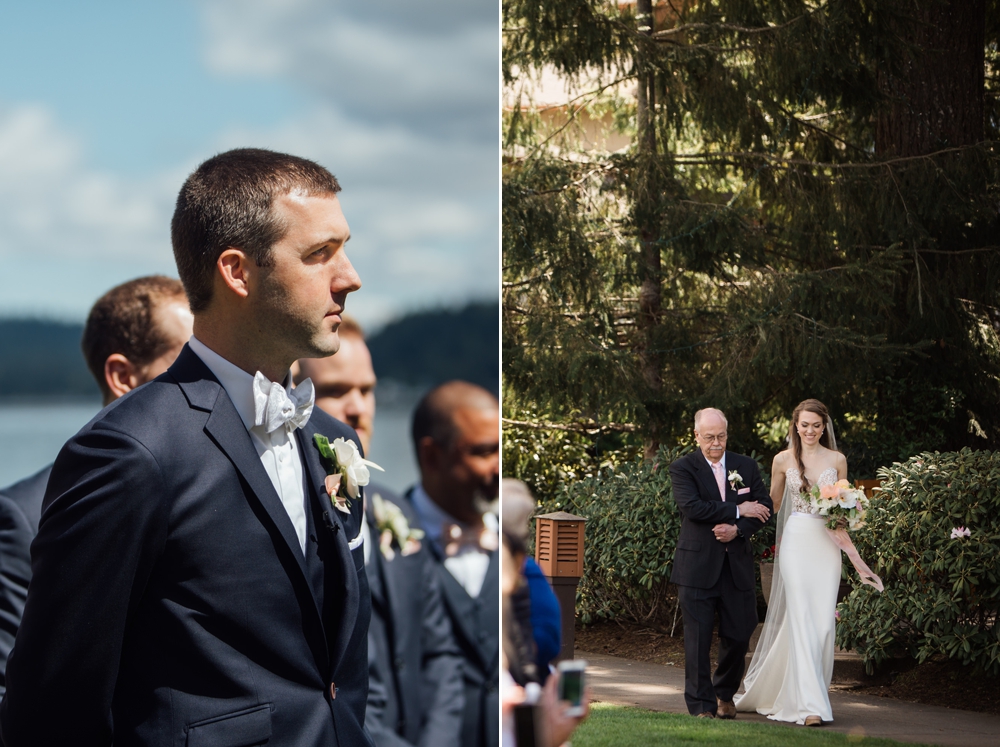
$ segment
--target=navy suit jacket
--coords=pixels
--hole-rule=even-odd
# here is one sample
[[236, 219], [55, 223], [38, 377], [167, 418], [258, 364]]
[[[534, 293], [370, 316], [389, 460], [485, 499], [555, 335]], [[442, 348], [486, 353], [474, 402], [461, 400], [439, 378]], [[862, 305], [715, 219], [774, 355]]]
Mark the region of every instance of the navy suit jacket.
[[[737, 519], [737, 506], [744, 501], [756, 501], [772, 509], [772, 503], [755, 459], [725, 451], [726, 472], [738, 471], [744, 484], [735, 490], [726, 477], [726, 501], [722, 500], [712, 469], [701, 451], [696, 450], [670, 464], [673, 496], [682, 518], [670, 582], [680, 585], [706, 589], [713, 587], [720, 577], [725, 557], [729, 557], [732, 576], [736, 588], [745, 591], [755, 589], [755, 576], [751, 537], [764, 523], [744, 515]], [[734, 524], [744, 535], [724, 544], [715, 538], [712, 528], [717, 524]], [[744, 487], [747, 492], [739, 494]]]
[[[463, 675], [465, 683], [465, 707], [460, 745], [464, 747], [497, 747], [499, 738], [500, 593], [499, 552], [491, 552], [485, 580], [479, 595], [473, 599], [444, 565], [444, 556], [437, 544], [427, 541], [427, 545], [434, 559], [446, 609], [452, 624], [453, 631], [463, 657]], [[410, 504], [410, 493], [406, 500]]]
[[48, 465], [37, 473], [0, 491], [0, 696], [6, 691], [6, 665], [21, 620], [31, 574], [30, 544], [37, 532], [43, 497], [52, 465]]
[[306, 554], [302, 553], [291, 522], [225, 389], [187, 346], [168, 372], [107, 407], [62, 448], [50, 476], [38, 534], [32, 546], [32, 580], [17, 641], [8, 661], [6, 694], [0, 708], [0, 727], [6, 747], [22, 745], [244, 747], [261, 744], [367, 747], [372, 743], [363, 727], [368, 685], [367, 633], [370, 601], [361, 545], [348, 549], [362, 526], [362, 501], [353, 500], [350, 515], [333, 509], [322, 488], [325, 475], [312, 439], [315, 433], [357, 440], [353, 430], [316, 409], [309, 423], [296, 433], [303, 458], [308, 527]]
[[[393, 560], [386, 560], [379, 548], [379, 530], [370, 504], [366, 514], [372, 538], [371, 557], [367, 568], [372, 594], [372, 620], [369, 632], [369, 646], [373, 655], [372, 680], [384, 686], [384, 702], [378, 704], [374, 689], [370, 697], [366, 722], [377, 747], [434, 747], [459, 744], [464, 704], [462, 658], [452, 633], [452, 626], [444, 606], [436, 565], [424, 540], [418, 552], [404, 556], [396, 545]], [[411, 528], [420, 526], [411, 506], [380, 486], [368, 485], [368, 496], [380, 495], [382, 499], [399, 506]]]

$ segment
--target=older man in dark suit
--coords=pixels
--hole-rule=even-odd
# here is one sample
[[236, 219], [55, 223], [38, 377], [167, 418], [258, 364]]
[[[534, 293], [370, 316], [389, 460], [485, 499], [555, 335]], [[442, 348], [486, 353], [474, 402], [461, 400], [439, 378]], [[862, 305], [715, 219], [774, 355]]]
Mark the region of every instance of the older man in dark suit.
[[[741, 682], [749, 640], [757, 624], [754, 565], [750, 537], [770, 516], [772, 503], [755, 460], [726, 450], [728, 424], [722, 411], [710, 408], [696, 412], [694, 433], [699, 449], [671, 463], [672, 492], [682, 518], [670, 582], [677, 584], [683, 618], [686, 662], [685, 679], [685, 701], [692, 716], [735, 718], [733, 698]], [[719, 612], [719, 664], [712, 678], [710, 656], [715, 613]]]
[[352, 478], [361, 458], [355, 431], [314, 408], [309, 384], [292, 389], [288, 368], [297, 358], [331, 355], [340, 345], [337, 332], [347, 295], [361, 284], [343, 249], [350, 233], [336, 196], [340, 186], [327, 170], [310, 161], [269, 151], [248, 149], [226, 152], [205, 162], [187, 179], [179, 195], [172, 225], [174, 252], [194, 316], [194, 336], [167, 372], [104, 410], [63, 447], [50, 476], [37, 538], [32, 548], [33, 574], [21, 628], [8, 664], [8, 688], [0, 709], [4, 745], [190, 745], [232, 747], [265, 744], [368, 747], [372, 741], [363, 727], [368, 686], [367, 632], [370, 607], [361, 536], [363, 496]]
[[[377, 747], [433, 747], [459, 744], [464, 701], [462, 661], [444, 605], [436, 565], [418, 529], [412, 507], [382, 485], [370, 484], [366, 492], [365, 561], [372, 597], [372, 617], [369, 633], [371, 685], [365, 722]], [[334, 357], [299, 360], [296, 380], [310, 378], [316, 388], [316, 406], [356, 429], [367, 454], [374, 428], [376, 375], [361, 326], [345, 315], [340, 330], [341, 347]]]
[[[178, 280], [161, 276], [148, 276], [126, 282], [110, 290], [93, 305], [85, 325], [82, 343], [84, 357], [102, 393], [104, 406], [133, 389], [163, 373], [174, 361], [191, 334], [193, 320], [182, 284]], [[49, 464], [37, 473], [0, 491], [0, 696], [6, 690], [6, 663], [20, 623], [31, 574], [30, 544], [37, 533], [43, 498], [53, 465]]]

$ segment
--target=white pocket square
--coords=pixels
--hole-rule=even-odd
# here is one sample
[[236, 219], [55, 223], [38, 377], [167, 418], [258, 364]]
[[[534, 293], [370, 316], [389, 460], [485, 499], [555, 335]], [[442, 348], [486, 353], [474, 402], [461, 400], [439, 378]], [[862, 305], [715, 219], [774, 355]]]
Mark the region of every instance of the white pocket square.
[[364, 533], [360, 532], [354, 539], [349, 541], [348, 545], [350, 550], [352, 551], [362, 545], [363, 541], [363, 534]]
[[740, 488], [737, 492], [738, 495], [741, 495], [746, 494], [750, 492], [750, 488], [749, 487]]

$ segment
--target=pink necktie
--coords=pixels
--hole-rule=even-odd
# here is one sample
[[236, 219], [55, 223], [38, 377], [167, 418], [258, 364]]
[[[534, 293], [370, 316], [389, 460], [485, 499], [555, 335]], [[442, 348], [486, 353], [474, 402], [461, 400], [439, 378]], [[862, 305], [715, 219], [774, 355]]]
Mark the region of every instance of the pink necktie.
[[726, 500], [725, 488], [724, 469], [721, 460], [720, 462], [713, 464], [712, 467], [716, 480], [722, 501]]

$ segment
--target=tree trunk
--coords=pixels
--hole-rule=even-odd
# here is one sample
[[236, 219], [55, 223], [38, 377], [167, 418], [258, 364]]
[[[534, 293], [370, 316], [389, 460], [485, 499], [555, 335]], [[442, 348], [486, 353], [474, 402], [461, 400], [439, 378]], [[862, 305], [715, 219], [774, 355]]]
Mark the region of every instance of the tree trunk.
[[[655, 89], [653, 73], [645, 71], [643, 63], [644, 49], [640, 46], [636, 62], [639, 70], [637, 97], [637, 124], [638, 148], [641, 165], [637, 182], [636, 212], [641, 250], [641, 286], [639, 294], [639, 313], [638, 326], [642, 339], [640, 351], [643, 378], [650, 400], [658, 399], [662, 392], [662, 357], [655, 349], [655, 330], [659, 323], [661, 307], [661, 259], [654, 205], [658, 189], [654, 162], [656, 153], [655, 120]], [[637, 27], [640, 34], [651, 36], [653, 29], [652, 0], [636, 0]], [[646, 438], [644, 449], [645, 459], [652, 459], [660, 446], [654, 434]]]
[[883, 157], [901, 157], [923, 155], [946, 148], [974, 144], [984, 140], [984, 78], [985, 0], [924, 0], [905, 4], [913, 9], [905, 16], [893, 21], [891, 31], [901, 50], [895, 65], [882, 64], [878, 71], [879, 90], [888, 99], [878, 117], [875, 142], [876, 154]]

